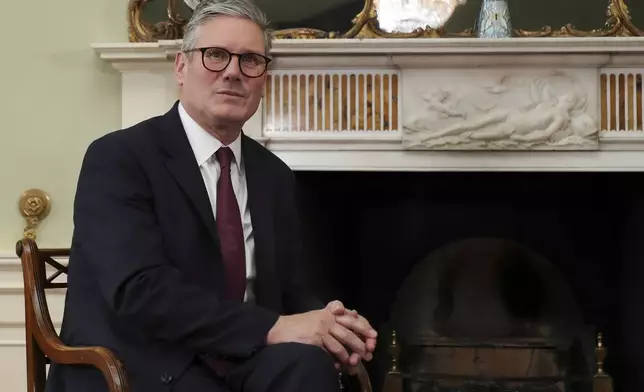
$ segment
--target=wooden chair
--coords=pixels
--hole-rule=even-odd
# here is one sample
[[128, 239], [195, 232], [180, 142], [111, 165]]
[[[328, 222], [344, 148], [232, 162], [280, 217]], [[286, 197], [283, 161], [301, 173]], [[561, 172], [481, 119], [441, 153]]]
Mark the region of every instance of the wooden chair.
[[340, 381], [343, 392], [373, 392], [373, 391], [369, 376], [367, 370], [361, 362], [358, 367], [355, 376], [350, 376], [345, 373], [340, 375]]
[[[57, 262], [54, 257], [69, 257], [69, 249], [38, 249], [37, 244], [33, 240], [26, 238], [18, 242], [16, 246], [16, 253], [20, 257], [22, 265], [24, 284], [27, 369], [27, 392], [41, 392], [45, 391], [46, 365], [52, 362], [56, 363], [94, 366], [100, 370], [105, 378], [110, 392], [129, 392], [129, 387], [123, 366], [111, 351], [103, 347], [68, 347], [61, 342], [52, 323], [45, 293], [46, 289], [67, 288], [67, 283], [55, 283], [54, 280], [61, 275], [67, 273], [67, 267]], [[46, 277], [46, 264], [57, 270], [50, 276]]]
[[[103, 347], [68, 347], [61, 342], [52, 323], [45, 293], [45, 289], [66, 288], [68, 283], [57, 283], [53, 281], [67, 271], [67, 267], [56, 261], [55, 257], [68, 257], [70, 249], [39, 249], [35, 241], [25, 237], [16, 244], [16, 253], [21, 259], [24, 283], [26, 339], [28, 392], [41, 392], [45, 391], [46, 365], [51, 362], [62, 364], [77, 364], [93, 366], [99, 369], [105, 378], [110, 392], [129, 392], [125, 370], [117, 358], [110, 350]], [[372, 392], [372, 387], [366, 370], [361, 363], [355, 376], [344, 374], [340, 376], [341, 383], [345, 391]], [[46, 264], [57, 270], [50, 276], [46, 276]]]

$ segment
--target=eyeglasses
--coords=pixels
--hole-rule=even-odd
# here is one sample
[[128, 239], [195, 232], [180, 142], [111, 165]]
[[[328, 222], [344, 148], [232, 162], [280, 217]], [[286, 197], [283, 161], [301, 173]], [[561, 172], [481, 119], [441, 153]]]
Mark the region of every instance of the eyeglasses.
[[256, 78], [262, 76], [266, 71], [271, 59], [260, 54], [254, 53], [234, 53], [222, 48], [214, 47], [206, 47], [202, 48], [195, 48], [184, 52], [200, 51], [202, 54], [202, 63], [205, 68], [213, 72], [219, 72], [224, 70], [230, 63], [233, 56], [237, 56], [240, 70], [246, 77]]

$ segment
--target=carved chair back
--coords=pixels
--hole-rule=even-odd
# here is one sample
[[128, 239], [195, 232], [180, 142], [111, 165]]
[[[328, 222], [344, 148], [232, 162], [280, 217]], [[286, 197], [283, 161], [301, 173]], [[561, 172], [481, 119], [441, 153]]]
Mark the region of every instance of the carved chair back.
[[[39, 249], [35, 241], [28, 238], [24, 238], [16, 244], [16, 252], [21, 260], [24, 284], [26, 341], [27, 392], [45, 392], [46, 368], [48, 363], [70, 364], [94, 366], [100, 370], [105, 378], [110, 392], [129, 392], [126, 375], [122, 365], [110, 350], [103, 347], [67, 347], [60, 340], [52, 322], [46, 296], [46, 290], [53, 289], [67, 289], [67, 282], [55, 282], [56, 279], [67, 273], [67, 267], [55, 259], [69, 256], [69, 249]], [[51, 275], [47, 277], [47, 265], [55, 270]]]

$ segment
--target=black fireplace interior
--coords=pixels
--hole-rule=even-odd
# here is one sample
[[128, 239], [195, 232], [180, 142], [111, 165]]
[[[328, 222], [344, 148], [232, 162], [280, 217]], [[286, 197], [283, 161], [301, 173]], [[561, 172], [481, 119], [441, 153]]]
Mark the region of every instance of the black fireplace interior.
[[[614, 378], [615, 390], [642, 390], [644, 385], [644, 312], [644, 192], [640, 188], [644, 173], [532, 173], [498, 172], [455, 173], [443, 172], [297, 172], [302, 228], [311, 281], [323, 300], [338, 299], [365, 315], [380, 332], [379, 345], [374, 361], [366, 363], [375, 391], [379, 391], [390, 364], [387, 348], [392, 328], [408, 334], [427, 332], [428, 323], [442, 337], [478, 339], [485, 342], [500, 336], [527, 339], [534, 337], [525, 325], [532, 325], [544, 309], [566, 309], [562, 303], [579, 316], [559, 329], [569, 333], [602, 332], [608, 351], [606, 370]], [[485, 271], [500, 271], [487, 283], [499, 280], [498, 296], [504, 298], [504, 308], [499, 310], [489, 301], [479, 307], [468, 290], [482, 281]], [[435, 290], [439, 305], [423, 313], [425, 289]], [[473, 258], [486, 260], [491, 267], [484, 271], [477, 271], [482, 263], [467, 263]], [[499, 257], [499, 246], [477, 248], [476, 244], [509, 244]], [[457, 248], [458, 257], [438, 257]], [[437, 275], [444, 276], [441, 282], [431, 282]], [[412, 285], [420, 292], [409, 292]]]

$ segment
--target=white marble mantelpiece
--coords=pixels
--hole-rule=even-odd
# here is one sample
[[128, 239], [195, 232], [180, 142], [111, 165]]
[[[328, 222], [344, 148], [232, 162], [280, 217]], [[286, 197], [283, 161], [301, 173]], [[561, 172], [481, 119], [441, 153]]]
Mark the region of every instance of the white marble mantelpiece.
[[[641, 91], [641, 79], [644, 74], [644, 37], [603, 38], [416, 39], [374, 39], [276, 40], [271, 54], [274, 58], [265, 99], [256, 114], [246, 125], [245, 132], [263, 143], [292, 167], [299, 170], [402, 170], [407, 171], [454, 170], [597, 171], [644, 170], [644, 133], [642, 129], [644, 106]], [[92, 45], [98, 55], [122, 73], [122, 123], [124, 127], [166, 111], [176, 99], [177, 93], [173, 73], [173, 61], [181, 41], [160, 41], [155, 43], [105, 43]], [[436, 141], [445, 132], [449, 140]]]

